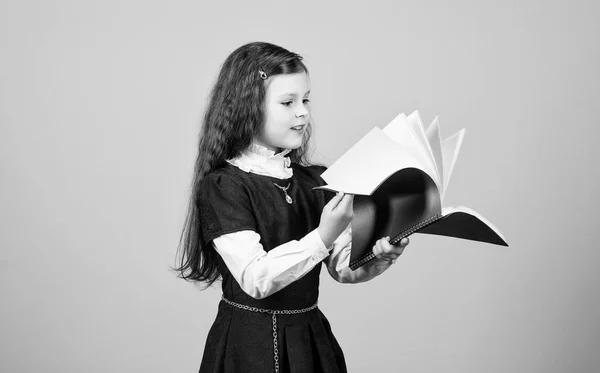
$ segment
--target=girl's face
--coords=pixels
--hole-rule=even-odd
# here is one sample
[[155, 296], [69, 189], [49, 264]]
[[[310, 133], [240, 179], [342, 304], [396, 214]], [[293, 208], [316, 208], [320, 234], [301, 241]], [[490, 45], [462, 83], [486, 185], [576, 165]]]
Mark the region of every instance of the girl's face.
[[267, 79], [267, 85], [265, 101], [265, 122], [259, 134], [255, 137], [254, 142], [270, 149], [277, 153], [283, 149], [296, 149], [302, 145], [303, 136], [310, 118], [309, 96], [310, 92], [308, 74], [304, 73], [276, 75]]

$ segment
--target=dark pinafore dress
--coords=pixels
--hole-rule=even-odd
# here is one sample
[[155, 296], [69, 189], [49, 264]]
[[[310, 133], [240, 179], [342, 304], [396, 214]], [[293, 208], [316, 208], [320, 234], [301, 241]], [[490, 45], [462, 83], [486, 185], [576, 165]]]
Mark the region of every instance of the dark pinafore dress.
[[[243, 291], [218, 254], [219, 268], [222, 278], [222, 291], [225, 299], [238, 305], [243, 305], [245, 309], [222, 300], [218, 306], [218, 313], [208, 335], [200, 368], [200, 373], [276, 372], [276, 360], [280, 373], [347, 372], [343, 353], [332, 332], [329, 322], [319, 309], [313, 307], [318, 300], [321, 263], [317, 264], [312, 271], [283, 289], [263, 299], [254, 299]], [[211, 240], [223, 234], [244, 230], [255, 230], [261, 237], [261, 243], [266, 251], [292, 240], [299, 240], [318, 226], [322, 209], [332, 194], [327, 192], [311, 190], [316, 186], [325, 184], [319, 175], [326, 169], [321, 166], [303, 167], [292, 162], [293, 176], [289, 179], [280, 179], [246, 172], [229, 164], [205, 176], [198, 199], [204, 245], [210, 244]], [[264, 312], [254, 310], [309, 310], [294, 314], [277, 314], [275, 328], [272, 314]], [[273, 185], [274, 182], [284, 187], [291, 183], [287, 193], [293, 200], [292, 204], [288, 203], [282, 190]]]

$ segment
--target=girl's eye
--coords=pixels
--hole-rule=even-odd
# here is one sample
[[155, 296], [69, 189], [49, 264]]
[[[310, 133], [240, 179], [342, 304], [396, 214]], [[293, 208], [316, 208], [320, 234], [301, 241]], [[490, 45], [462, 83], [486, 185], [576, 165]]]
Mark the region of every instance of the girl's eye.
[[[291, 106], [293, 103], [293, 101], [285, 101], [287, 102], [282, 102], [282, 105], [287, 106]], [[306, 105], [307, 104], [311, 101], [308, 99], [303, 99], [303, 101]]]

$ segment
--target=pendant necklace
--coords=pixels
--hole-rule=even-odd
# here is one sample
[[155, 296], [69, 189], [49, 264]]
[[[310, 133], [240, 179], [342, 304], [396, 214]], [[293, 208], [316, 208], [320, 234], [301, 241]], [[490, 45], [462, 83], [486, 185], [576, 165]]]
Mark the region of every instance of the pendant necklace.
[[283, 187], [273, 182], [273, 184], [284, 192], [285, 196], [285, 198], [288, 204], [292, 204], [293, 202], [292, 198], [288, 195], [287, 191], [289, 188], [291, 184], [291, 182], [285, 187]]

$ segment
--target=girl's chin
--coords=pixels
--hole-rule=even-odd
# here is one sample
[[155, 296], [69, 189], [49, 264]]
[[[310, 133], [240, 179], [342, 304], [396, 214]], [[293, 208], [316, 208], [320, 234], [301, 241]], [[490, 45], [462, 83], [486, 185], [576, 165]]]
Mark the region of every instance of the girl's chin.
[[285, 141], [280, 141], [276, 143], [272, 143], [268, 146], [265, 146], [268, 148], [275, 151], [277, 153], [281, 152], [284, 149], [288, 149], [293, 150], [301, 147], [303, 142], [303, 137], [293, 138], [294, 137], [289, 137], [284, 140]]
[[288, 142], [285, 147], [286, 149], [290, 149], [293, 150], [298, 148], [301, 147], [302, 143], [301, 139], [300, 141]]
[[288, 139], [284, 143], [280, 144], [281, 149], [282, 148], [289, 149], [296, 149], [302, 146], [303, 139], [300, 135], [297, 139], [292, 138]]

